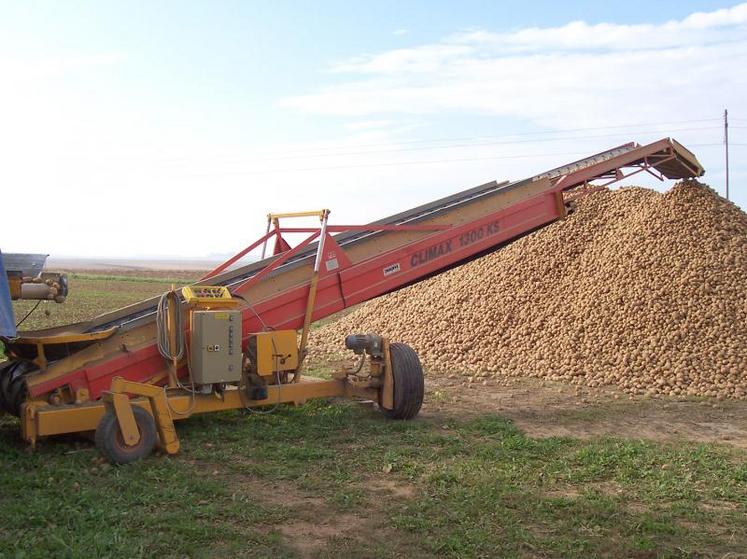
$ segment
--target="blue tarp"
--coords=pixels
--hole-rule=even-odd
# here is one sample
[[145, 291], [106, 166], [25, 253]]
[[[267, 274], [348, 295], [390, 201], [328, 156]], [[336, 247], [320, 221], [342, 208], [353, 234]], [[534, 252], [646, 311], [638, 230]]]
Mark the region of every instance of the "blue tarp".
[[16, 335], [15, 320], [11, 301], [7, 275], [5, 270], [1, 250], [0, 253], [0, 336], [13, 337]]

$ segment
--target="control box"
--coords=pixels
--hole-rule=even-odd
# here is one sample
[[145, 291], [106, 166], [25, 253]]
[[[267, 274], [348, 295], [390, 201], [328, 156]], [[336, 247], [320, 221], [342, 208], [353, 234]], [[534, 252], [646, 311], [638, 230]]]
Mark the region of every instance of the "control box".
[[237, 310], [196, 310], [191, 313], [191, 347], [190, 351], [192, 380], [196, 384], [229, 383], [241, 381], [243, 356], [242, 358], [241, 343], [242, 337], [241, 312]]
[[299, 364], [297, 341], [297, 332], [293, 330], [277, 330], [250, 334], [247, 347], [247, 352], [251, 359], [255, 362], [258, 375], [271, 375], [277, 372], [293, 371], [297, 369]]

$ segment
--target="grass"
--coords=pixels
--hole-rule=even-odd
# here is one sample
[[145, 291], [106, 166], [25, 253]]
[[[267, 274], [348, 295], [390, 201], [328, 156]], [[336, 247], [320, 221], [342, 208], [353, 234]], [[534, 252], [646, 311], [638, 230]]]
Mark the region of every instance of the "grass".
[[0, 557], [146, 557], [158, 554], [162, 556], [205, 556], [203, 549], [234, 555], [249, 551], [261, 555], [271, 551], [285, 552], [275, 536], [252, 531], [247, 527], [259, 522], [270, 523], [282, 522], [285, 518], [283, 510], [265, 508], [257, 504], [248, 507], [240, 500], [232, 499], [230, 491], [216, 480], [205, 478], [197, 482], [190, 465], [180, 460], [152, 459], [124, 468], [109, 468], [98, 463], [92, 448], [68, 444], [56, 444], [35, 453], [29, 453], [10, 441], [7, 425], [3, 431], [3, 468], [0, 476]]
[[[747, 464], [744, 453], [716, 445], [681, 444], [676, 446], [610, 438], [585, 441], [568, 438], [531, 439], [498, 415], [445, 423], [385, 421], [375, 410], [350, 403], [311, 402], [302, 407], [285, 407], [268, 416], [232, 412], [196, 417], [179, 426], [183, 447], [179, 457], [155, 457], [125, 467], [103, 467], [89, 443], [49, 441], [30, 454], [16, 440], [16, 424], [6, 419], [0, 429], [0, 556], [65, 556], [74, 557], [195, 556], [294, 556], [294, 550], [278, 530], [280, 524], [304, 521], [310, 512], [286, 496], [300, 493], [313, 496], [337, 515], [359, 514], [362, 523], [373, 518], [380, 534], [392, 534], [372, 548], [369, 539], [339, 538], [316, 550], [320, 556], [397, 556], [406, 551], [415, 556], [475, 557], [720, 557], [729, 552], [747, 549]], [[381, 478], [411, 490], [407, 499], [385, 498], [368, 488]], [[260, 486], [279, 488], [273, 491], [257, 490]]]
[[[229, 412], [195, 417], [178, 425], [182, 448], [178, 457], [157, 456], [120, 468], [103, 464], [91, 441], [72, 438], [46, 440], [32, 453], [19, 440], [17, 419], [0, 416], [0, 557], [290, 557], [307, 556], [330, 557], [733, 557], [747, 549], [747, 453], [716, 444], [662, 443], [616, 438], [529, 438], [501, 415], [489, 414], [468, 420], [438, 414], [410, 422], [385, 421], [376, 410], [355, 403], [314, 401], [299, 407], [282, 407], [268, 415]], [[33, 327], [89, 316], [163, 292], [163, 282], [107, 278], [76, 278], [69, 303], [52, 307], [56, 314], [28, 318]]]
[[[120, 308], [164, 293], [169, 287], [170, 279], [155, 278], [107, 276], [97, 276], [87, 274], [79, 276], [72, 275], [70, 282], [70, 293], [66, 301], [60, 304], [44, 300], [39, 306], [18, 329], [24, 330], [43, 329], [90, 319], [102, 313]], [[20, 321], [36, 304], [36, 301], [15, 301], [13, 304], [16, 321]], [[184, 285], [186, 280], [176, 280], [177, 285]]]
[[173, 283], [177, 286], [181, 286], [189, 284], [192, 281], [183, 277], [146, 277], [136, 276], [114, 275], [101, 274], [79, 273], [70, 273], [68, 276], [70, 280], [86, 280], [114, 282], [131, 282], [161, 284], [169, 284]]

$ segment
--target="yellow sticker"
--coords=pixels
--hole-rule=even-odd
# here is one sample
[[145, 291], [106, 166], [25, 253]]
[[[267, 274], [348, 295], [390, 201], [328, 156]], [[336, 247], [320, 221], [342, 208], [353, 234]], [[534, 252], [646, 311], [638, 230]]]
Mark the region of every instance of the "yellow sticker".
[[220, 320], [228, 320], [229, 318], [229, 313], [219, 312], [221, 313], [215, 313], [215, 319]]

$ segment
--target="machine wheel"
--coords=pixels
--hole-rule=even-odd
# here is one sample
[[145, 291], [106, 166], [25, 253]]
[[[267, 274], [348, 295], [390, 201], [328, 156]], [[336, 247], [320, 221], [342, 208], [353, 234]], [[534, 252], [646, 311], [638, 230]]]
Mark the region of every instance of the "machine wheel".
[[0, 365], [0, 408], [8, 413], [16, 416], [20, 416], [20, 409], [27, 396], [27, 390], [24, 378], [26, 374], [36, 370], [36, 366], [30, 362], [20, 361], [12, 361], [7, 364]]
[[146, 410], [138, 406], [133, 406], [133, 412], [140, 435], [140, 440], [136, 445], [128, 446], [124, 441], [116, 415], [113, 410], [108, 410], [99, 422], [95, 432], [95, 445], [112, 464], [126, 464], [144, 458], [152, 452], [156, 441], [156, 428], [154, 419]]
[[14, 365], [14, 361], [5, 361], [0, 364], [0, 411], [7, 411], [6, 409], [5, 398], [3, 394], [2, 388], [3, 380], [9, 368]]
[[389, 345], [394, 385], [394, 408], [390, 410], [382, 409], [383, 413], [389, 418], [406, 420], [411, 419], [417, 415], [421, 407], [424, 396], [424, 379], [422, 367], [417, 354], [410, 346], [400, 343], [392, 343]]

